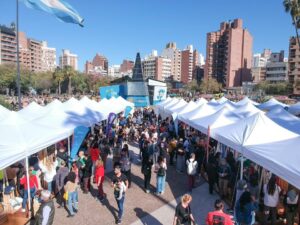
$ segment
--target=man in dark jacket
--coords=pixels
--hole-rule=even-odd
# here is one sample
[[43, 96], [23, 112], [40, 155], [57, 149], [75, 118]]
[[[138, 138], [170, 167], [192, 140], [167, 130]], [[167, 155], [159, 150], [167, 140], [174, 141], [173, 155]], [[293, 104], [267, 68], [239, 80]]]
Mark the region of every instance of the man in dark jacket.
[[55, 210], [54, 204], [52, 199], [49, 197], [51, 197], [51, 193], [47, 190], [43, 190], [41, 193], [41, 198], [42, 202], [35, 216], [35, 221], [34, 225], [52, 225], [54, 220]]
[[69, 174], [69, 170], [66, 166], [66, 165], [65, 161], [61, 161], [61, 165], [55, 177], [56, 193], [57, 193], [56, 197], [58, 205], [59, 203], [59, 209], [62, 206], [64, 206], [64, 201], [63, 197], [64, 191], [65, 180], [68, 174]]
[[88, 156], [86, 162], [83, 172], [83, 193], [86, 194], [89, 192], [90, 184], [90, 179], [92, 175], [92, 166], [93, 164], [90, 156]]

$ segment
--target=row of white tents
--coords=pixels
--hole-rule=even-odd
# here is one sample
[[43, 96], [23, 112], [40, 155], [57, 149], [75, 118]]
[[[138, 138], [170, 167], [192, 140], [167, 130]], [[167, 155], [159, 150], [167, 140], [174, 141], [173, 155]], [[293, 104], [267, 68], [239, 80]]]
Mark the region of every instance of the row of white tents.
[[133, 103], [127, 101], [121, 97], [101, 100], [99, 103], [84, 96], [82, 99], [78, 101], [74, 97], [63, 103], [58, 100], [54, 100], [54, 101], [45, 106], [41, 106], [34, 102], [30, 103], [27, 107], [17, 112], [7, 110], [5, 107], [0, 106], [0, 169], [3, 169], [12, 164], [42, 150], [60, 141], [69, 137], [73, 134], [75, 127], [82, 126], [90, 127], [106, 119], [111, 112], [118, 114], [125, 110], [127, 106], [134, 107]]
[[205, 134], [208, 134], [213, 138], [225, 145], [241, 153], [246, 157], [277, 175], [298, 188], [300, 188], [300, 119], [285, 110], [286, 106], [281, 103], [277, 104], [277, 100], [273, 99], [266, 103], [259, 104], [246, 97], [238, 102], [232, 102], [223, 97], [219, 101], [213, 100], [208, 102], [204, 99], [199, 99], [195, 102], [186, 103], [183, 99], [169, 98], [155, 107], [155, 111], [164, 118], [171, 117], [176, 121], [181, 121], [198, 130]]

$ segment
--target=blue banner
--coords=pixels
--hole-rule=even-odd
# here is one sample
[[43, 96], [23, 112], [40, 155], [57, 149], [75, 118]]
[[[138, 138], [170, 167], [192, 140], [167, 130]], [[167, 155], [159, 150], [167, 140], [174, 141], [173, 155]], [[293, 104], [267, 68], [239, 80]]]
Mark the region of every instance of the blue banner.
[[102, 99], [105, 98], [110, 99], [112, 97], [116, 97], [116, 98], [120, 96], [121, 96], [121, 86], [119, 85], [111, 85], [113, 86], [108, 86], [100, 87], [100, 95]]
[[76, 128], [75, 127], [73, 141], [71, 152], [70, 154], [71, 160], [75, 158], [76, 158], [76, 156], [82, 143], [86, 136], [89, 130], [89, 128], [88, 127], [80, 126]]
[[115, 120], [117, 116], [116, 114], [111, 112], [108, 117], [107, 122], [106, 133], [107, 137], [108, 137], [112, 126], [114, 121]]
[[128, 117], [132, 109], [132, 107], [131, 106], [127, 106], [125, 109], [124, 116], [126, 119]]
[[133, 102], [135, 107], [146, 107], [150, 105], [149, 98], [149, 96], [127, 96], [127, 100], [131, 102]]

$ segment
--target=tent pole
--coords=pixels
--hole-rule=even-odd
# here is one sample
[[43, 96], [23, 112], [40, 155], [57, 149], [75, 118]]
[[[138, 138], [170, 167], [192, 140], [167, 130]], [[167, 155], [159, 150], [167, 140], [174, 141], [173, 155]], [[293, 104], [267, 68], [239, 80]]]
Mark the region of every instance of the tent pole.
[[28, 200], [28, 211], [32, 210], [31, 209], [31, 202], [32, 198], [31, 200], [30, 190], [29, 175], [29, 166], [28, 157], [25, 158], [26, 162], [26, 172], [27, 184]]
[[241, 164], [240, 169], [241, 167], [240, 172], [240, 180], [243, 180], [243, 171], [244, 167], [243, 169], [244, 165], [244, 160], [243, 155], [242, 153], [241, 160]]
[[70, 159], [70, 152], [71, 154], [70, 149], [70, 136], [68, 136], [68, 164], [69, 170], [71, 168]]

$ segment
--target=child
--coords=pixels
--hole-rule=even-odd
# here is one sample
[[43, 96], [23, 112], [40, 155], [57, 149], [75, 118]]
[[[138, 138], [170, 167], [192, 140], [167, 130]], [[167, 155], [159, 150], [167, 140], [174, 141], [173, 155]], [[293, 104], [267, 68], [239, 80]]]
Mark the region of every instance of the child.
[[123, 196], [125, 191], [126, 191], [126, 186], [124, 182], [122, 181], [120, 180], [122, 179], [118, 179], [117, 183], [114, 186], [114, 193], [116, 200], [121, 200]]

